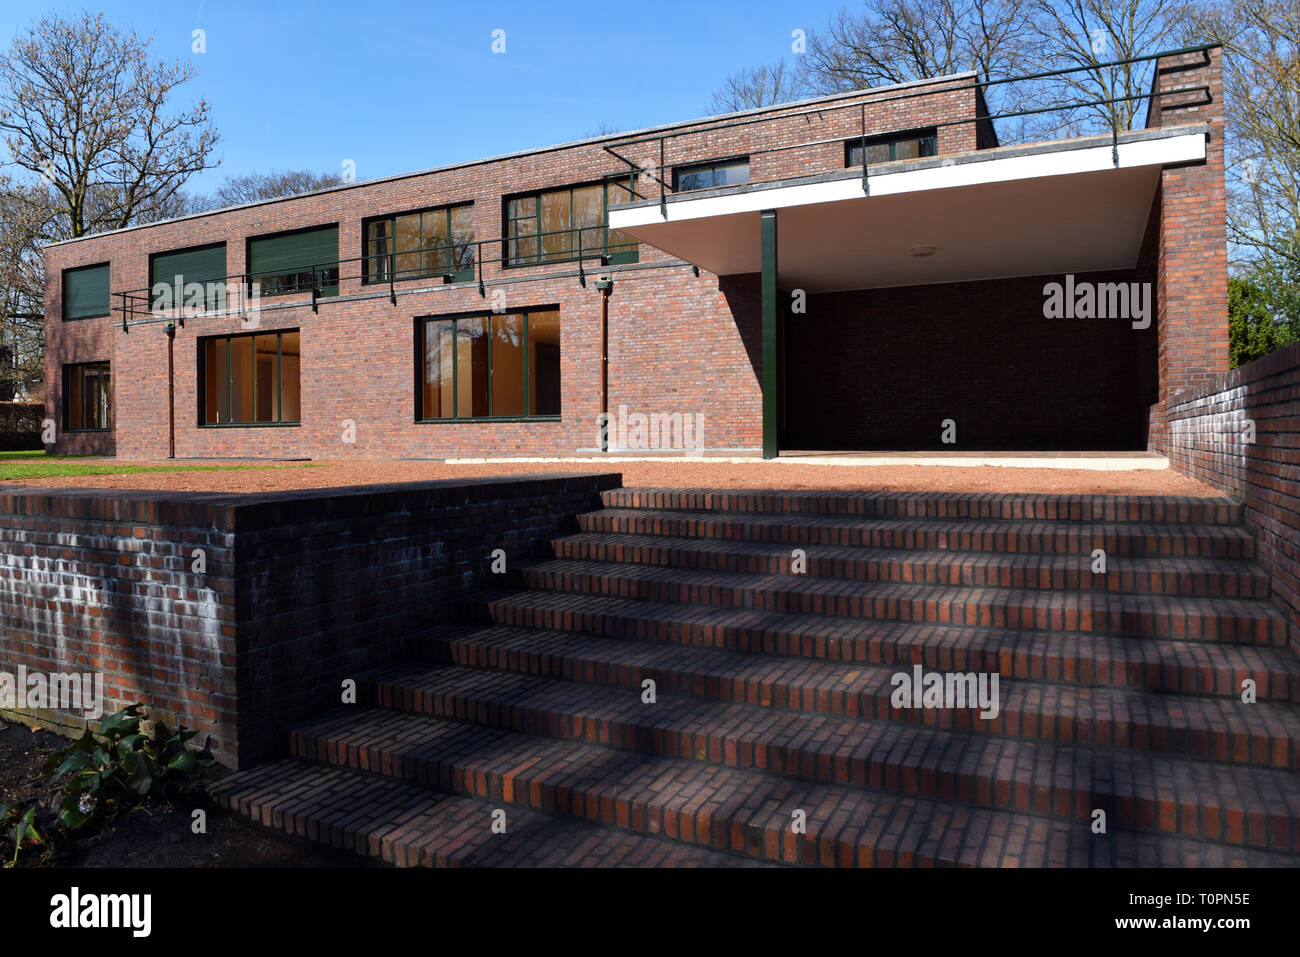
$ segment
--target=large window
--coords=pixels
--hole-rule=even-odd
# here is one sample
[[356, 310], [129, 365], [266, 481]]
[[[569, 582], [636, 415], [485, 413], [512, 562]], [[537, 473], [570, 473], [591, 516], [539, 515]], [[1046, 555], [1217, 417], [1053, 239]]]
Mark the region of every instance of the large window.
[[626, 181], [611, 180], [606, 182], [576, 187], [569, 187], [510, 198], [506, 202], [507, 265], [516, 265], [605, 256], [611, 262], [621, 263], [637, 261], [636, 241], [625, 234], [607, 229], [607, 215], [609, 206], [632, 201], [631, 189]]
[[[937, 138], [935, 128], [898, 134], [866, 138], [866, 153], [868, 164], [872, 164], [937, 155]], [[862, 166], [863, 144], [861, 139], [846, 141], [846, 167]]]
[[551, 417], [560, 415], [560, 325], [558, 309], [418, 320], [416, 329], [419, 378], [417, 385], [417, 418], [424, 420], [495, 418]]
[[102, 317], [110, 314], [109, 263], [93, 265], [64, 270], [62, 275], [63, 293], [63, 319], [68, 320]]
[[64, 431], [88, 431], [107, 430], [112, 428], [110, 371], [108, 362], [94, 362], [64, 366]]
[[200, 339], [199, 345], [201, 412], [200, 425], [272, 425], [297, 424], [300, 420], [300, 336], [297, 330]]
[[337, 295], [339, 278], [338, 227], [334, 225], [256, 238], [248, 240], [248, 267], [251, 282], [260, 283], [260, 295], [269, 296], [316, 290], [321, 296]]
[[395, 280], [451, 275], [453, 281], [468, 281], [474, 278], [475, 253], [472, 204], [464, 204], [368, 220], [366, 225], [365, 282], [387, 282], [390, 275]]
[[679, 168], [674, 171], [674, 191], [686, 191], [712, 188], [747, 183], [750, 171], [749, 160], [747, 159], [720, 161]]

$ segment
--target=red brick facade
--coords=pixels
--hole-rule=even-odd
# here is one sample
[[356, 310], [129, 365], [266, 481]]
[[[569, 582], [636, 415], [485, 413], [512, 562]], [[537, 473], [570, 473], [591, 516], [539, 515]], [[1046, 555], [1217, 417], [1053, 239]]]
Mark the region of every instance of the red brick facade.
[[[287, 427], [200, 427], [198, 340], [243, 331], [238, 316], [188, 318], [173, 340], [174, 429], [176, 457], [417, 458], [492, 455], [578, 455], [597, 448], [601, 390], [601, 293], [592, 281], [598, 271], [613, 277], [609, 306], [608, 408], [704, 415], [704, 449], [757, 455], [762, 446], [761, 341], [757, 276], [712, 276], [642, 243], [637, 264], [600, 267], [588, 260], [585, 288], [575, 262], [506, 267], [486, 259], [505, 254], [500, 243], [484, 245], [484, 298], [477, 283], [442, 285], [436, 278], [398, 281], [393, 304], [387, 288], [361, 284], [359, 262], [344, 267], [338, 296], [322, 299], [315, 313], [306, 293], [264, 299], [258, 331], [301, 331], [301, 424]], [[519, 192], [587, 183], [627, 172], [627, 166], [601, 147], [613, 144], [630, 162], [658, 167], [658, 141], [626, 143], [613, 137], [466, 164], [97, 236], [49, 247], [46, 254], [47, 414], [59, 424], [58, 453], [114, 453], [126, 459], [158, 459], [169, 455], [168, 338], [161, 321], [134, 325], [124, 332], [119, 312], [102, 319], [62, 321], [62, 274], [67, 268], [109, 261], [111, 290], [145, 290], [151, 254], [224, 241], [228, 274], [244, 273], [248, 237], [337, 223], [341, 260], [362, 257], [364, 218], [471, 201], [476, 239], [497, 239], [504, 232], [503, 198]], [[1106, 345], [1072, 340], [1067, 348], [1102, 370], [1099, 388], [1117, 385], [1092, 406], [1095, 419], [1123, 419], [1113, 435], [1098, 427], [1046, 445], [1143, 445], [1143, 417], [1157, 390], [1181, 389], [1226, 366], [1226, 294], [1222, 287], [1222, 139], [1213, 131], [1209, 164], [1164, 170], [1159, 220], [1159, 384], [1150, 382], [1150, 336], [1135, 334], [1121, 361], [1108, 366]], [[941, 123], [975, 119], [984, 107], [968, 76], [757, 112], [740, 125], [709, 130], [707, 121], [668, 128], [665, 167], [751, 153], [751, 181], [760, 182], [845, 169], [845, 142], [860, 135], [864, 103], [868, 134], [938, 126], [938, 152], [947, 156], [993, 145], [989, 122]], [[417, 422], [414, 378], [416, 318], [487, 310], [503, 291], [506, 311], [558, 307], [561, 327], [560, 420]], [[1006, 336], [981, 332], [1027, 301], [1023, 283], [922, 287], [877, 294], [878, 300], [919, 303], [941, 332], [962, 316], [962, 353], [973, 368], [1002, 378], [1028, 374], [1005, 366]], [[66, 364], [108, 360], [112, 366], [114, 430], [63, 433], [63, 369]], [[1218, 83], [1217, 50], [1208, 62], [1161, 75], [1161, 83]], [[1214, 131], [1222, 130], [1222, 105], [1216, 97], [1209, 106], [1163, 107], [1163, 118], [1210, 119]], [[933, 429], [927, 417], [924, 428], [880, 437], [887, 444], [922, 447]], [[644, 173], [636, 179], [640, 196], [657, 197], [660, 183]], [[968, 422], [981, 414], [973, 406], [949, 413]], [[1009, 401], [1025, 401], [1022, 388], [1005, 390]], [[1035, 436], [1052, 425], [1043, 421], [1028, 430]]]
[[1160, 214], [1158, 281], [1159, 378], [1161, 383], [1161, 401], [1151, 408], [1150, 446], [1157, 451], [1168, 451], [1167, 408], [1180, 394], [1200, 389], [1228, 368], [1228, 312], [1226, 242], [1226, 204], [1224, 154], [1224, 105], [1219, 47], [1158, 60], [1153, 99], [1147, 120], [1150, 127], [1192, 122], [1209, 123], [1206, 162], [1164, 169], [1157, 203]]

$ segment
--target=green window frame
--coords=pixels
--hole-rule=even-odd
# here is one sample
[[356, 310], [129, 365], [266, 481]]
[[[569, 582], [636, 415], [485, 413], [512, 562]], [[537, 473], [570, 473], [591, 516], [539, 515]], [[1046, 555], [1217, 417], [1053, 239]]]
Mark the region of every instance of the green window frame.
[[608, 229], [608, 211], [610, 206], [631, 201], [634, 197], [628, 180], [611, 178], [602, 181], [519, 194], [504, 198], [505, 253], [504, 258], [506, 267], [570, 261], [600, 257], [612, 265], [638, 262], [638, 246], [632, 237]]
[[112, 430], [112, 402], [110, 364], [107, 360], [83, 363], [68, 364], [63, 366], [63, 423], [65, 432], [103, 432]]
[[673, 178], [673, 192], [680, 192], [714, 188], [748, 183], [750, 175], [750, 162], [748, 157], [742, 157], [695, 164], [674, 169]]
[[[173, 308], [185, 306], [184, 285], [191, 283], [214, 284], [204, 290], [203, 307], [205, 311], [217, 311], [226, 309], [227, 248], [224, 242], [151, 254], [149, 261], [151, 310], [158, 313], [160, 297], [154, 295], [155, 287], [162, 282], [172, 288]], [[179, 275], [182, 286], [179, 290], [174, 288]]]
[[558, 305], [504, 313], [481, 312], [451, 316], [428, 316], [415, 319], [415, 416], [417, 422], [494, 421], [558, 421], [561, 413], [561, 325]]
[[[932, 127], [900, 133], [866, 138], [865, 143], [869, 163], [874, 164], [921, 157], [937, 156], [937, 130]], [[863, 139], [848, 139], [845, 143], [845, 167], [862, 166]]]
[[259, 283], [261, 296], [275, 296], [315, 290], [321, 297], [338, 295], [339, 273], [338, 224], [332, 224], [247, 239], [247, 259], [250, 284]]
[[476, 250], [472, 202], [434, 207], [366, 219], [363, 223], [363, 284], [392, 281], [450, 275], [452, 282], [472, 281], [475, 276]]
[[298, 426], [301, 421], [301, 338], [299, 329], [287, 329], [200, 338], [198, 342], [198, 426], [205, 427]]
[[110, 315], [110, 265], [106, 262], [67, 269], [62, 272], [62, 317], [65, 321], [105, 317]]

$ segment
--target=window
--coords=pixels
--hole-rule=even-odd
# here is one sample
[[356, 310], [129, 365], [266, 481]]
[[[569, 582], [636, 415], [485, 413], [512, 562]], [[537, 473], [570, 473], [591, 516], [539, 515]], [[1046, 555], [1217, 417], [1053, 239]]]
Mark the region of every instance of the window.
[[105, 263], [64, 270], [62, 277], [63, 289], [63, 319], [70, 320], [102, 317], [110, 315], [109, 264]]
[[637, 261], [636, 241], [625, 234], [607, 229], [608, 206], [631, 201], [632, 193], [626, 181], [611, 180], [602, 183], [559, 189], [510, 198], [506, 203], [507, 266], [605, 256], [609, 262], [624, 263]]
[[200, 391], [203, 403], [200, 420], [201, 425], [265, 425], [298, 424], [300, 420], [300, 338], [298, 330], [199, 339]]
[[94, 362], [64, 366], [64, 427], [66, 431], [85, 431], [108, 430], [112, 428], [110, 375], [108, 362]]
[[391, 273], [394, 280], [451, 275], [453, 281], [468, 281], [474, 278], [475, 255], [472, 204], [463, 204], [368, 220], [365, 225], [365, 282], [387, 282]]
[[[202, 310], [213, 311], [225, 309], [226, 248], [224, 242], [201, 247], [155, 254], [150, 257], [150, 279], [152, 310], [158, 312], [201, 303]], [[202, 289], [194, 288], [197, 283]]]
[[548, 417], [560, 415], [560, 324], [558, 310], [549, 309], [507, 314], [491, 314], [417, 320], [417, 418], [421, 420]]
[[248, 268], [251, 282], [260, 283], [261, 295], [269, 296], [316, 290], [323, 296], [337, 295], [339, 278], [338, 259], [338, 226], [334, 225], [248, 240]]
[[[866, 151], [869, 165], [879, 163], [937, 155], [937, 137], [934, 128], [866, 139]], [[862, 165], [863, 144], [861, 139], [846, 141], [846, 166], [850, 167]]]
[[685, 191], [714, 188], [745, 183], [749, 182], [749, 159], [740, 160], [728, 160], [679, 168], [674, 171], [674, 191]]

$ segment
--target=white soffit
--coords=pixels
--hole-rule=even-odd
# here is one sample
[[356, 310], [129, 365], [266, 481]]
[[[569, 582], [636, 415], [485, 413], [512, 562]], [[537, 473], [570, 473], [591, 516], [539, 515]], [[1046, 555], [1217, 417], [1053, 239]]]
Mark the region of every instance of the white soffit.
[[[864, 195], [860, 177], [752, 188], [722, 195], [669, 201], [666, 221], [657, 204], [612, 209], [609, 226], [719, 275], [759, 272], [758, 220], [761, 209], [778, 209], [778, 268], [781, 285], [826, 291], [1129, 268], [1137, 261], [1162, 166], [1205, 159], [1205, 134], [1200, 127], [1192, 133], [1119, 143], [1120, 165], [1116, 169], [1110, 144], [1035, 151], [1017, 155], [871, 174], [868, 195]], [[919, 259], [910, 253], [914, 246], [936, 246], [935, 255]]]

